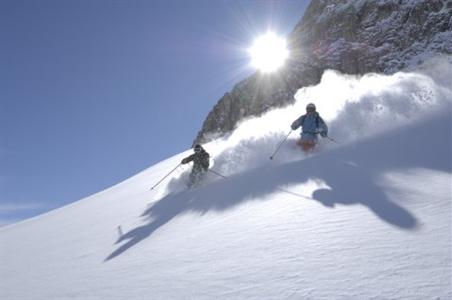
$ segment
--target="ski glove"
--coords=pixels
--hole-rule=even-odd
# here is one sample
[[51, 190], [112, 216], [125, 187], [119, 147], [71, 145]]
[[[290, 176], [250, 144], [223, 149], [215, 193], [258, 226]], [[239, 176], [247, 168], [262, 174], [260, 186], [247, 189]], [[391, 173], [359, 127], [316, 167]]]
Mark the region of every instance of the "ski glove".
[[185, 158], [180, 162], [183, 164], [184, 164], [188, 163], [188, 159], [186, 158]]
[[298, 126], [297, 121], [296, 121], [291, 124], [291, 128], [292, 130], [296, 130], [298, 128], [297, 124]]
[[327, 132], [325, 131], [321, 131], [320, 134], [322, 138], [328, 137], [327, 136]]

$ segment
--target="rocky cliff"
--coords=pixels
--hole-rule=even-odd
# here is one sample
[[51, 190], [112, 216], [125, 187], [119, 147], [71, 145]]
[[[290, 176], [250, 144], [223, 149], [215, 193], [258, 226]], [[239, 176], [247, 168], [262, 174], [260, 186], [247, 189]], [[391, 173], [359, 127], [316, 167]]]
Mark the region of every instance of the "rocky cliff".
[[401, 70], [413, 68], [428, 58], [437, 55], [452, 54], [452, 0], [313, 0], [306, 10], [303, 17], [288, 38], [291, 57], [283, 69], [274, 74], [268, 75], [257, 73], [239, 83], [221, 98], [207, 117], [194, 143], [203, 143], [233, 130], [239, 121], [248, 116], [258, 116], [269, 109], [291, 103], [297, 90], [305, 86], [317, 84], [325, 70], [333, 69], [350, 74], [362, 74], [370, 72], [393, 73]]

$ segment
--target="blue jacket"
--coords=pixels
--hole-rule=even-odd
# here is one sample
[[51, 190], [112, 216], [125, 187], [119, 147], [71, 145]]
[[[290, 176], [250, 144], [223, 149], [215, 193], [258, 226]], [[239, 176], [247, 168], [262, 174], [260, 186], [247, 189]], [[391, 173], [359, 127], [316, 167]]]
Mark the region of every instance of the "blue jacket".
[[317, 141], [319, 133], [322, 137], [326, 137], [328, 133], [328, 128], [326, 124], [323, 119], [319, 116], [318, 112], [307, 113], [307, 114], [303, 115], [292, 123], [291, 128], [294, 130], [301, 126], [302, 130], [301, 131], [301, 140], [312, 140]]

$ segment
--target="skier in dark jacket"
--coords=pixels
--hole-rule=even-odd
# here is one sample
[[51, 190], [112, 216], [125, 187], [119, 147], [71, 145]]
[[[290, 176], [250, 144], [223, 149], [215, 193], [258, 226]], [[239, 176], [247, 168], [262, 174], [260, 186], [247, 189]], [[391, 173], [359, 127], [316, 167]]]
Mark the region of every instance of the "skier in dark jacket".
[[188, 186], [191, 187], [198, 184], [204, 177], [208, 170], [210, 162], [209, 161], [210, 156], [201, 145], [197, 144], [194, 148], [195, 153], [185, 158], [181, 162], [182, 164], [186, 164], [193, 161], [193, 167], [191, 172], [189, 178]]
[[323, 137], [327, 137], [328, 132], [328, 128], [326, 124], [317, 111], [315, 106], [312, 102], [306, 106], [306, 113], [293, 122], [291, 126], [292, 130], [295, 130], [300, 127], [302, 128], [301, 135], [301, 139], [296, 143], [306, 152], [310, 152], [314, 148], [318, 141], [318, 133]]

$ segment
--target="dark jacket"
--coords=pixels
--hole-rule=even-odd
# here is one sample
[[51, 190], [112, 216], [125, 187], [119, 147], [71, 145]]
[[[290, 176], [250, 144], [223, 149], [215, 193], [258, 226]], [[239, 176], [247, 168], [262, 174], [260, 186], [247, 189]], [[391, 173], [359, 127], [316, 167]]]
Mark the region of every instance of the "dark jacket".
[[209, 160], [210, 156], [208, 152], [207, 152], [203, 149], [202, 148], [199, 152], [195, 152], [195, 153], [183, 159], [181, 163], [186, 164], [192, 161], [193, 161], [193, 169], [197, 169], [206, 171], [209, 167], [210, 162]]

